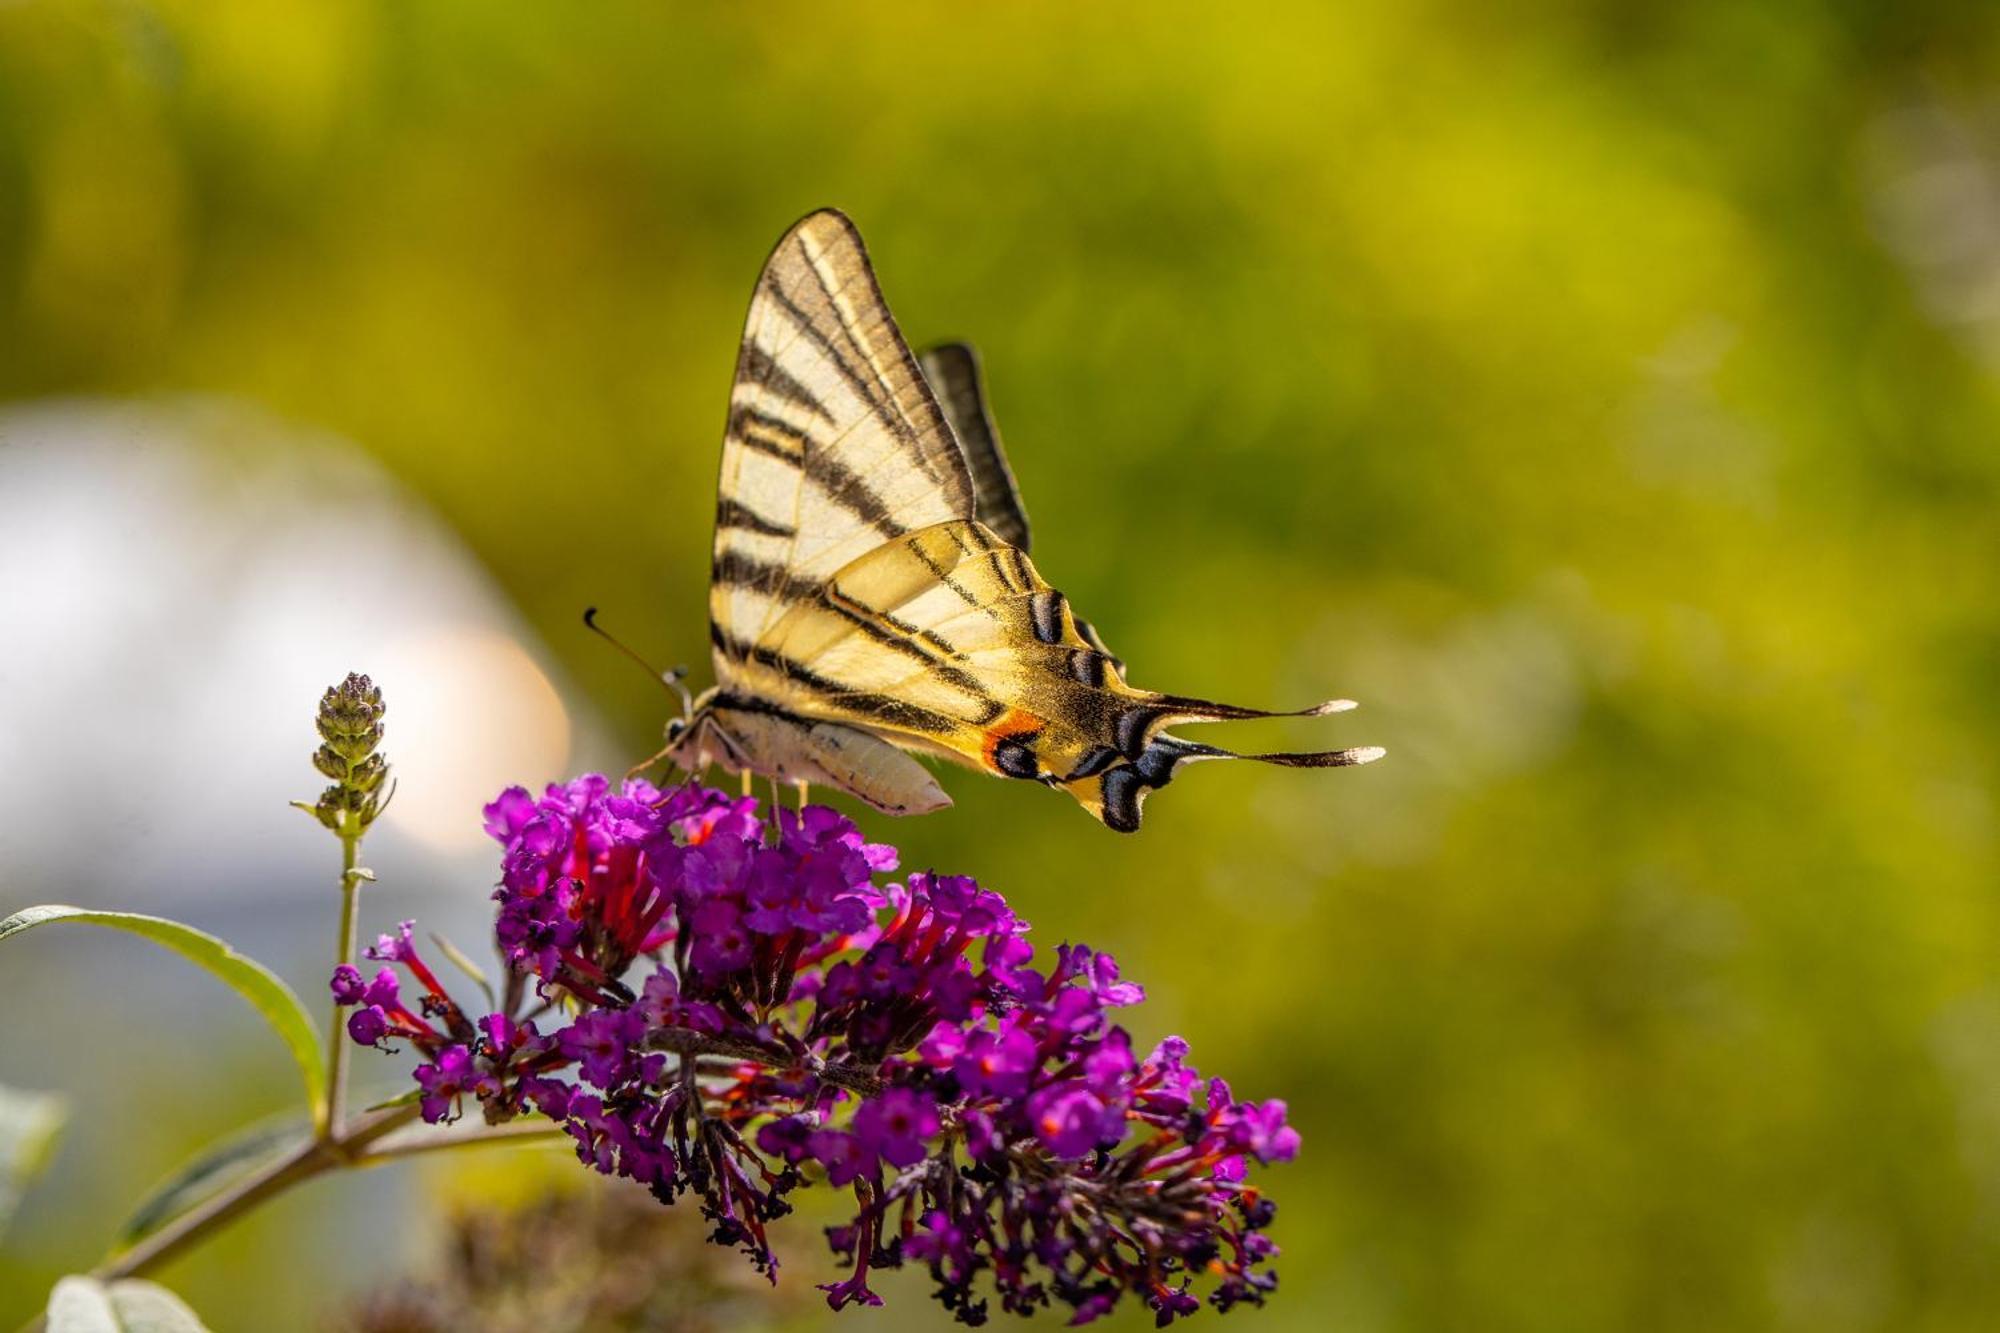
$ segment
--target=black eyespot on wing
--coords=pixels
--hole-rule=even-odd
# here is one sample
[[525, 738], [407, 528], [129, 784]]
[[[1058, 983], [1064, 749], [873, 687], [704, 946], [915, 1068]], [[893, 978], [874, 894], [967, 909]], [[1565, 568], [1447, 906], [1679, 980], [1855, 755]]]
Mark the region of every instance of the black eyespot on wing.
[[1132, 833], [1138, 829], [1140, 822], [1139, 796], [1146, 785], [1130, 767], [1119, 766], [1106, 771], [1100, 780], [1100, 790], [1103, 822], [1115, 831]]
[[1120, 758], [1118, 752], [1111, 747], [1100, 745], [1093, 748], [1085, 754], [1074, 770], [1065, 777], [1063, 781], [1076, 781], [1096, 776], [1103, 772]]
[[1148, 745], [1132, 766], [1139, 777], [1147, 786], [1154, 788], [1164, 787], [1172, 780], [1175, 764], [1182, 756], [1181, 752], [1161, 738]]
[[1080, 683], [1095, 688], [1104, 688], [1107, 679], [1106, 662], [1102, 655], [1090, 649], [1072, 649], [1068, 664], [1070, 677]]
[[1039, 761], [1032, 746], [1042, 733], [1032, 732], [1004, 737], [993, 746], [993, 758], [995, 767], [1008, 777], [1032, 780], [1041, 777]]
[[1146, 742], [1146, 733], [1150, 726], [1163, 715], [1161, 709], [1145, 706], [1133, 706], [1119, 714], [1114, 724], [1113, 735], [1117, 747], [1128, 758], [1136, 760], [1144, 749]]
[[1047, 589], [1032, 596], [1029, 601], [1032, 626], [1035, 637], [1044, 644], [1056, 644], [1062, 641], [1064, 597], [1062, 593], [1053, 589]]

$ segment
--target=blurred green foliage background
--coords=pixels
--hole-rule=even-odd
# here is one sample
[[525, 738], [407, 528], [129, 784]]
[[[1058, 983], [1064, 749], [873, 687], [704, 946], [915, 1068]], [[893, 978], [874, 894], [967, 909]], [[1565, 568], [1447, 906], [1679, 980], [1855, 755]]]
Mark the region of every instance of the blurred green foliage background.
[[[1274, 1173], [1284, 1289], [1247, 1327], [1371, 1330], [1980, 1329], [2000, 1311], [2000, 913], [1995, 891], [2000, 648], [2000, 10], [1980, 3], [1274, 3], [1260, 6], [105, 2], [0, 5], [0, 396], [226, 394], [358, 441], [461, 530], [638, 756], [656, 739], [662, 697], [575, 624], [588, 603], [651, 656], [699, 660], [715, 455], [744, 303], [765, 249], [798, 214], [835, 203], [859, 221], [906, 333], [977, 341], [1037, 534], [1037, 562], [1152, 686], [1275, 706], [1350, 694], [1362, 712], [1239, 739], [1388, 746], [1384, 764], [1330, 775], [1201, 768], [1153, 802], [1142, 834], [1122, 840], [1038, 788], [950, 775], [955, 810], [872, 832], [1006, 890], [1046, 937], [1109, 947], [1152, 992], [1137, 1035], [1180, 1031], [1244, 1092], [1288, 1097], [1307, 1140], [1300, 1162]], [[337, 1228], [303, 1195], [165, 1274], [221, 1329], [288, 1326], [273, 1313], [368, 1280], [346, 1268], [303, 1280]], [[245, 1112], [184, 1083], [146, 1091], [149, 1172]], [[0, 1261], [0, 1323], [22, 1318], [83, 1251]], [[852, 1326], [939, 1324], [915, 1281]], [[230, 1049], [183, 1057], [226, 1084]], [[82, 1106], [117, 1126], [133, 1106]]]

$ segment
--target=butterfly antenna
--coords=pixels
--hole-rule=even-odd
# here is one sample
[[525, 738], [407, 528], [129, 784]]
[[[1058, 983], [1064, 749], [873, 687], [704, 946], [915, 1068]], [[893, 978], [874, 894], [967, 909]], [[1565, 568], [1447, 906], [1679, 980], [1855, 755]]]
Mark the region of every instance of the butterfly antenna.
[[648, 675], [666, 687], [679, 698], [683, 707], [683, 717], [691, 716], [693, 709], [692, 694], [685, 682], [687, 666], [677, 666], [666, 672], [656, 668], [641, 655], [596, 622], [597, 607], [587, 607], [583, 617], [584, 624], [618, 651], [642, 667]]

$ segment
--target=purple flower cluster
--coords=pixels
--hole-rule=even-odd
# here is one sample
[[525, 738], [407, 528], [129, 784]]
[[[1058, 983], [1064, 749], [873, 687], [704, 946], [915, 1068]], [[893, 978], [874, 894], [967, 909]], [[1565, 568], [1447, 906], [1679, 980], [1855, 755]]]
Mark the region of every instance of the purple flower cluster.
[[534, 797], [513, 788], [486, 809], [488, 829], [504, 846], [495, 941], [510, 968], [502, 1012], [468, 1020], [414, 949], [409, 923], [368, 951], [370, 959], [403, 966], [424, 992], [413, 1009], [400, 998], [396, 970], [340, 969], [331, 983], [358, 1043], [408, 1042], [426, 1057], [415, 1073], [425, 1119], [451, 1119], [469, 1097], [493, 1123], [531, 1112], [562, 1122], [586, 1165], [644, 1183], [664, 1202], [695, 1194], [718, 1242], [741, 1247], [764, 1272], [774, 1268], [765, 1225], [790, 1211], [789, 1193], [812, 1180], [853, 1192], [856, 1216], [828, 1236], [852, 1275], [825, 1287], [831, 1306], [880, 1303], [867, 1284], [871, 1268], [927, 1265], [943, 1302], [968, 1324], [985, 1321], [990, 1292], [1004, 1310], [1023, 1314], [1060, 1301], [1083, 1323], [1135, 1296], [1164, 1323], [1200, 1308], [1197, 1280], [1218, 1309], [1261, 1300], [1275, 1283], [1265, 1231], [1275, 1208], [1244, 1180], [1247, 1166], [1291, 1159], [1299, 1145], [1280, 1101], [1239, 1102], [1220, 1079], [1202, 1080], [1176, 1037], [1139, 1056], [1111, 1013], [1144, 998], [1106, 953], [1064, 945], [1042, 966], [1005, 899], [966, 878], [922, 873], [883, 883], [897, 856], [824, 806], [763, 818], [755, 801], [688, 784], [667, 790], [587, 776]]

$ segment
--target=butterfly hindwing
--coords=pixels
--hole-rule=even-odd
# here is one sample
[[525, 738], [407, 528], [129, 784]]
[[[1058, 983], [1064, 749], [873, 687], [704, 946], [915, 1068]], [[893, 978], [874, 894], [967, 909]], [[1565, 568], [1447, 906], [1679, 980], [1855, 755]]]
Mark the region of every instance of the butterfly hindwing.
[[983, 373], [977, 353], [969, 344], [954, 342], [931, 347], [920, 355], [920, 365], [951, 425], [966, 461], [973, 484], [976, 518], [1006, 542], [1024, 552], [1030, 549], [1030, 528], [1016, 481], [1007, 459], [987, 399]]
[[[1042, 579], [1026, 555], [979, 523], [957, 520], [910, 532], [843, 568], [774, 627], [766, 644], [778, 663], [810, 663], [811, 682], [781, 668], [772, 671], [765, 686], [793, 691], [793, 707], [889, 732], [902, 744], [998, 775], [1060, 786], [1112, 828], [1136, 829], [1145, 794], [1167, 784], [1183, 764], [1205, 759], [1248, 758], [1290, 766], [1338, 766], [1372, 758], [1367, 750], [1243, 756], [1166, 734], [1175, 724], [1285, 715], [1132, 688], [1110, 658], [1082, 631], [1064, 596]], [[1300, 712], [1317, 715], [1347, 706], [1338, 701]]]
[[[977, 352], [966, 343], [945, 343], [922, 352], [919, 362], [952, 426], [966, 458], [974, 486], [976, 518], [1003, 540], [1026, 554], [1030, 549], [1030, 526], [1014, 475], [1007, 459], [987, 397], [983, 371]], [[1104, 643], [1090, 622], [1076, 619], [1077, 632], [1110, 663], [1113, 670], [1122, 673], [1124, 664]]]

